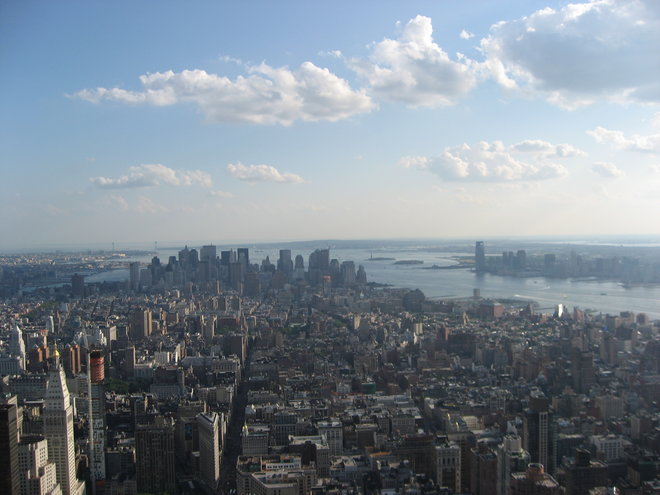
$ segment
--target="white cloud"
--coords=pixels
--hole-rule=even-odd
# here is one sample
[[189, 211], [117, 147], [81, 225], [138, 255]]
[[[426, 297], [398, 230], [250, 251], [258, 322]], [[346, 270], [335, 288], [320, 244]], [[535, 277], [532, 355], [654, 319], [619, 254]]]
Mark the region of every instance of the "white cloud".
[[199, 106], [210, 122], [238, 122], [258, 124], [276, 124], [289, 125], [296, 121], [335, 121], [371, 110], [375, 106], [363, 90], [353, 91], [347, 81], [337, 76], [325, 68], [320, 68], [310, 62], [304, 62], [295, 72], [285, 67], [274, 68], [264, 64], [247, 67], [247, 75], [238, 77], [234, 80], [201, 70], [165, 71], [140, 76], [142, 91], [130, 91], [119, 88], [105, 88], [87, 89], [77, 92], [75, 96], [93, 103], [108, 100], [131, 104], [145, 104], [164, 106], [185, 102], [192, 102]]
[[617, 168], [614, 164], [606, 162], [597, 162], [592, 165], [592, 170], [599, 175], [606, 178], [616, 178], [624, 176], [624, 172]]
[[198, 170], [175, 170], [160, 164], [144, 164], [137, 166], [130, 166], [128, 174], [115, 178], [104, 177], [102, 176], [89, 178], [97, 187], [113, 189], [153, 187], [165, 184], [176, 186], [190, 186], [195, 184], [207, 187], [211, 187], [212, 181], [208, 173]]
[[427, 169], [430, 161], [429, 157], [421, 156], [407, 156], [401, 158], [398, 163], [399, 165], [410, 169], [414, 168], [421, 169]]
[[428, 170], [449, 181], [481, 182], [499, 182], [536, 181], [560, 178], [568, 174], [567, 168], [549, 159], [554, 158], [564, 158], [584, 153], [568, 145], [556, 145], [542, 141], [525, 141], [507, 147], [501, 141], [485, 142], [481, 141], [475, 145], [464, 144], [460, 146], [446, 148], [439, 156], [431, 157], [412, 156], [402, 158], [399, 163], [408, 168], [419, 168]]
[[655, 0], [618, 1], [614, 0], [594, 0], [589, 2], [569, 4], [558, 10], [546, 8], [516, 20], [500, 22], [492, 26], [490, 35], [481, 41], [481, 49], [488, 60], [481, 66], [490, 72], [493, 78], [508, 89], [519, 88], [523, 91], [543, 94], [551, 103], [570, 108], [590, 103], [598, 99], [621, 101], [660, 102], [660, 66], [657, 62], [660, 43], [660, 11]]
[[369, 60], [353, 58], [349, 62], [349, 66], [367, 81], [372, 92], [382, 98], [407, 104], [414, 107], [421, 106], [436, 106], [452, 104], [474, 87], [476, 81], [473, 72], [468, 63], [460, 61], [452, 61], [444, 50], [432, 40], [433, 29], [430, 18], [419, 15], [407, 23], [398, 39], [386, 39], [373, 45]]
[[463, 29], [460, 33], [459, 36], [461, 39], [468, 40], [474, 37], [474, 34]]
[[274, 167], [269, 165], [250, 165], [246, 166], [239, 162], [235, 164], [228, 164], [227, 169], [230, 175], [240, 180], [248, 182], [267, 182], [290, 183], [301, 183], [305, 180], [298, 175], [286, 172], [281, 172]]
[[561, 144], [555, 145], [546, 141], [540, 140], [526, 140], [512, 146], [512, 149], [523, 152], [537, 152], [550, 157], [557, 157], [564, 158], [582, 156], [586, 156], [585, 152], [568, 144]]
[[649, 135], [642, 135], [634, 134], [630, 137], [626, 137], [623, 131], [611, 130], [599, 126], [594, 129], [586, 132], [591, 135], [598, 143], [609, 143], [616, 149], [630, 151], [653, 153], [660, 153], [660, 133]]
[[220, 198], [232, 198], [234, 195], [230, 192], [228, 192], [220, 190], [213, 190], [209, 191], [209, 196]]

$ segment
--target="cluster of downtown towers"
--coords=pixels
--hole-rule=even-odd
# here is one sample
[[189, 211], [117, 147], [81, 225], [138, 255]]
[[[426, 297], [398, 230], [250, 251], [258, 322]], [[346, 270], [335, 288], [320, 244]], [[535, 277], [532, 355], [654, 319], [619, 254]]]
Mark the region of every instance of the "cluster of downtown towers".
[[250, 264], [249, 248], [239, 248], [235, 250], [223, 250], [218, 257], [216, 245], [201, 246], [200, 251], [186, 247], [178, 252], [178, 257], [170, 256], [166, 265], [158, 257], [154, 257], [149, 265], [142, 267], [138, 261], [130, 264], [130, 287], [135, 290], [163, 284], [167, 286], [190, 283], [205, 284], [221, 283], [248, 296], [256, 296], [265, 288], [279, 289], [288, 283], [305, 280], [314, 286], [335, 287], [351, 287], [367, 284], [367, 277], [363, 266], [359, 266], [357, 270], [353, 261], [341, 261], [330, 259], [330, 249], [317, 249], [309, 255], [307, 272], [303, 256], [298, 254], [294, 260], [290, 249], [279, 250], [279, 257], [275, 265], [271, 262], [268, 256], [260, 264]]

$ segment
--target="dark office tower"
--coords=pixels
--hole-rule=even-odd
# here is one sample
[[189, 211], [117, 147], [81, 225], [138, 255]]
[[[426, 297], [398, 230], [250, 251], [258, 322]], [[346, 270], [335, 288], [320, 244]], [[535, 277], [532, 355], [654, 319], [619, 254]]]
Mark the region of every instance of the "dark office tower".
[[147, 337], [151, 334], [152, 322], [152, 315], [150, 310], [139, 308], [133, 309], [130, 314], [130, 335], [132, 340], [136, 341]]
[[355, 265], [353, 261], [345, 261], [341, 263], [340, 276], [341, 281], [343, 286], [349, 287], [355, 284], [356, 280], [356, 276]]
[[153, 286], [162, 278], [162, 268], [160, 260], [156, 255], [152, 259], [151, 265], [148, 267], [151, 273], [151, 278]]
[[228, 267], [231, 261], [231, 251], [225, 250], [226, 251], [221, 251], [220, 258], [220, 262], [221, 266], [226, 266]]
[[184, 265], [186, 265], [188, 261], [189, 251], [187, 245], [183, 249], [178, 252], [178, 258], [179, 264]]
[[188, 266], [192, 269], [196, 269], [199, 263], [199, 256], [197, 250], [193, 249], [189, 251], [188, 256]]
[[138, 425], [135, 434], [137, 487], [138, 492], [157, 493], [167, 492], [174, 493], [176, 489], [175, 480], [175, 459], [174, 436], [174, 425], [163, 418], [156, 418], [157, 422], [153, 425]]
[[328, 249], [323, 249], [321, 250], [320, 251], [320, 264], [319, 268], [323, 271], [321, 272], [327, 273], [329, 269], [330, 261], [330, 250]]
[[550, 409], [550, 400], [541, 393], [536, 393], [530, 397], [529, 403], [529, 407], [525, 412], [523, 424], [523, 446], [526, 451], [529, 452], [532, 463], [539, 463], [543, 465], [548, 472], [554, 472], [555, 464], [555, 428], [553, 422], [553, 415]]
[[234, 289], [240, 292], [243, 281], [245, 271], [243, 265], [239, 262], [235, 262], [229, 264], [229, 278], [230, 286]]
[[576, 393], [588, 393], [590, 388], [593, 386], [595, 380], [595, 376], [593, 360], [593, 354], [588, 351], [583, 351], [577, 348], [573, 348], [571, 358], [571, 370], [573, 381], [573, 387]]
[[202, 283], [206, 282], [210, 280], [210, 264], [208, 260], [204, 259], [199, 262], [197, 281]]
[[129, 275], [130, 287], [133, 291], [139, 289], [140, 277], [140, 262], [132, 262], [129, 266]]
[[245, 271], [248, 271], [250, 267], [249, 252], [249, 248], [238, 248], [237, 251], [237, 261], [243, 265]]
[[526, 268], [527, 263], [526, 258], [526, 251], [524, 250], [518, 250], [516, 254], [516, 263], [519, 270], [525, 270]]
[[295, 267], [293, 267], [297, 270], [300, 269], [304, 270], [304, 259], [302, 255], [297, 255], [295, 258]]
[[215, 263], [217, 256], [216, 246], [212, 245], [206, 245], [201, 247], [200, 254], [200, 261], [207, 261], [210, 263]]
[[291, 250], [287, 249], [283, 249], [279, 251], [279, 258], [277, 264], [277, 269], [284, 272], [289, 273], [293, 271], [293, 262], [291, 256]]
[[359, 267], [356, 276], [356, 283], [359, 285], [366, 285], [367, 283], [367, 275], [363, 265], [359, 265]]
[[0, 493], [5, 494], [16, 495], [20, 495], [20, 474], [18, 460], [18, 427], [17, 406], [14, 404], [0, 404]]
[[475, 247], [475, 269], [477, 272], [481, 272], [485, 271], [486, 266], [485, 253], [485, 246], [483, 241], [477, 241]]
[[72, 285], [71, 293], [74, 298], [85, 298], [85, 280], [84, 276], [76, 273], [71, 277], [71, 287]]

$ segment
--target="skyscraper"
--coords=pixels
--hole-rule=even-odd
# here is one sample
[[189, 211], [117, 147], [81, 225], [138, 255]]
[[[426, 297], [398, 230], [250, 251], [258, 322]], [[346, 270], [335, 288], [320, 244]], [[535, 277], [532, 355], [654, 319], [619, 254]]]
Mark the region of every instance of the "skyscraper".
[[503, 442], [497, 449], [497, 466], [498, 471], [497, 480], [497, 495], [508, 495], [512, 473], [525, 471], [530, 460], [529, 454], [522, 448], [522, 440], [516, 435], [505, 435]]
[[10, 334], [9, 345], [9, 352], [11, 356], [19, 357], [20, 361], [20, 367], [23, 372], [26, 368], [26, 356], [25, 343], [23, 339], [22, 332], [16, 321], [14, 321], [12, 329]]
[[55, 369], [49, 373], [43, 417], [44, 427], [44, 435], [48, 443], [48, 458], [55, 462], [56, 468], [57, 480], [64, 494], [76, 495], [84, 493], [84, 484], [76, 478], [76, 466], [75, 447], [73, 431], [73, 412], [64, 373], [59, 364], [59, 354], [55, 350]]
[[287, 249], [281, 249], [279, 252], [279, 258], [277, 264], [277, 269], [284, 272], [288, 273], [293, 271], [293, 262], [291, 256], [291, 250]]
[[129, 274], [130, 286], [132, 290], [138, 290], [140, 285], [140, 262], [131, 262], [129, 266]]
[[250, 269], [249, 250], [249, 248], [238, 248], [237, 251], [237, 261], [242, 265], [245, 272], [249, 271]]
[[22, 436], [18, 447], [19, 465], [21, 468], [21, 489], [23, 494], [54, 495], [62, 495], [61, 488], [57, 481], [56, 466], [54, 462], [48, 458], [48, 442], [43, 436], [37, 435]]
[[18, 407], [14, 404], [9, 403], [7, 404], [0, 404], [0, 493], [9, 495], [13, 494], [18, 495], [20, 492], [20, 479], [18, 459]]
[[200, 261], [207, 261], [210, 263], [215, 263], [217, 256], [217, 250], [215, 245], [204, 245], [200, 250]]
[[201, 477], [210, 488], [215, 489], [218, 483], [220, 477], [219, 416], [216, 412], [211, 412], [207, 413], [201, 413], [197, 417], [199, 440], [200, 466]]
[[483, 241], [477, 241], [475, 247], [475, 270], [478, 272], [482, 272], [486, 269], [485, 254], [485, 246]]
[[175, 460], [174, 437], [174, 425], [161, 417], [155, 425], [139, 425], [135, 433], [136, 455], [136, 467], [138, 491], [156, 493], [165, 492], [174, 493], [176, 488], [175, 481]]
[[523, 424], [523, 442], [525, 450], [529, 452], [532, 463], [540, 463], [545, 470], [552, 473], [555, 467], [555, 430], [553, 422], [553, 415], [550, 409], [550, 400], [541, 393], [530, 396], [529, 407], [525, 413]]
[[75, 273], [71, 278], [71, 285], [72, 287], [71, 292], [74, 298], [85, 298], [85, 276]]

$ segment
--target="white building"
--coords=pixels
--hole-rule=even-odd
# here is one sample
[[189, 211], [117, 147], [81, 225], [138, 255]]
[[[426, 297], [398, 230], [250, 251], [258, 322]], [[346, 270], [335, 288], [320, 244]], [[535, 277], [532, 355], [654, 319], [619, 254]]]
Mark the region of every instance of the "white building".
[[60, 486], [57, 481], [56, 468], [55, 464], [48, 456], [48, 442], [43, 436], [33, 435], [26, 435], [21, 438], [18, 450], [18, 456], [19, 468], [21, 475], [21, 495], [61, 495], [62, 493]]
[[76, 464], [75, 447], [73, 431], [73, 409], [70, 402], [70, 398], [63, 370], [59, 365], [59, 355], [56, 350], [55, 357], [57, 362], [56, 369], [50, 372], [47, 386], [45, 404], [43, 415], [44, 429], [44, 435], [48, 443], [48, 456], [56, 465], [57, 480], [64, 494], [77, 495], [84, 493], [85, 488], [83, 483], [76, 478]]

